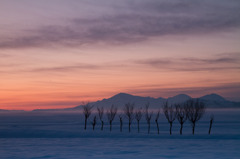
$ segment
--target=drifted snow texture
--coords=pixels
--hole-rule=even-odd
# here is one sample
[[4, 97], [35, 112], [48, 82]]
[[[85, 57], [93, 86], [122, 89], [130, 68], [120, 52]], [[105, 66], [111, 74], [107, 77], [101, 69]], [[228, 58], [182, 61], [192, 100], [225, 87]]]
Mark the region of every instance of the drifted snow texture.
[[[220, 159], [230, 158], [232, 159], [240, 157], [240, 110], [229, 110], [220, 111], [207, 112], [204, 117], [196, 126], [195, 135], [191, 135], [191, 128], [188, 122], [184, 124], [183, 135], [179, 135], [179, 125], [177, 121], [174, 121], [173, 128], [173, 135], [169, 136], [169, 126], [162, 113], [159, 120], [160, 132], [158, 136], [154, 120], [151, 124], [151, 133], [147, 135], [147, 126], [144, 118], [141, 120], [140, 133], [137, 133], [137, 126], [135, 122], [132, 125], [131, 133], [128, 132], [127, 121], [124, 117], [123, 133], [119, 133], [119, 120], [117, 115], [113, 123], [113, 131], [109, 133], [109, 126], [105, 120], [104, 132], [100, 130], [100, 124], [99, 120], [94, 132], [90, 123], [92, 118], [89, 119], [89, 123], [86, 132], [83, 128], [84, 122], [82, 114], [75, 113], [71, 114], [67, 113], [18, 113], [14, 114], [4, 113], [0, 114], [0, 159], [10, 158], [8, 159], [17, 158], [21, 159], [32, 158], [36, 159], [43, 158], [55, 158], [57, 159], [66, 158], [70, 159], [75, 158], [87, 159], [96, 158], [136, 158], [140, 159], [145, 158], [181, 158], [185, 159], [192, 158], [216, 158]], [[212, 135], [208, 136], [209, 117], [211, 113], [215, 113], [215, 119], [212, 130]]]

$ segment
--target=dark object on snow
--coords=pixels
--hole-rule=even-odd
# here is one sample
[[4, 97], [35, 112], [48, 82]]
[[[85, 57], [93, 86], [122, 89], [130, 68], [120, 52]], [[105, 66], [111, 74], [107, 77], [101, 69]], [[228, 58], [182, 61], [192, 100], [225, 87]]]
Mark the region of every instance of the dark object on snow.
[[131, 130], [131, 124], [134, 118], [134, 103], [129, 103], [125, 104], [125, 106], [123, 110], [125, 114], [128, 119], [128, 123], [129, 133]]
[[138, 132], [139, 134], [140, 130], [139, 124], [142, 117], [142, 108], [138, 109], [135, 113], [135, 118], [137, 121], [138, 128]]
[[203, 102], [201, 102], [197, 99], [192, 99], [188, 100], [185, 104], [186, 106], [187, 114], [188, 118], [191, 123], [192, 127], [192, 133], [194, 136], [195, 130], [195, 128], [196, 122], [200, 120], [204, 114], [205, 112], [205, 106]]
[[214, 120], [214, 115], [211, 115], [210, 120], [210, 124], [208, 133], [210, 136], [211, 132], [212, 124]]
[[187, 119], [187, 114], [188, 116], [186, 106], [185, 104], [179, 105], [181, 104], [175, 104], [176, 112], [176, 116], [181, 126], [180, 129], [180, 134], [182, 135], [183, 124], [184, 124]]
[[104, 109], [102, 106], [101, 108], [97, 108], [100, 121], [101, 121], [101, 130], [103, 130], [104, 123], [103, 119]]
[[91, 105], [88, 103], [84, 105], [83, 106], [83, 113], [85, 117], [85, 124], [84, 128], [86, 131], [87, 125], [87, 121], [91, 114], [93, 106], [89, 106]]
[[93, 132], [94, 131], [96, 123], [96, 117], [95, 115], [92, 123], [93, 128]]
[[159, 133], [159, 126], [158, 121], [160, 113], [160, 110], [157, 111], [159, 112], [157, 112], [155, 120], [157, 127], [158, 135]]
[[163, 111], [164, 111], [165, 116], [168, 121], [168, 122], [170, 125], [170, 131], [169, 129], [170, 132], [170, 136], [172, 133], [172, 124], [176, 117], [176, 112], [171, 104], [171, 106], [168, 106], [168, 102], [167, 101], [164, 105]]
[[148, 126], [148, 135], [150, 132], [150, 126], [152, 115], [153, 114], [151, 111], [150, 115], [148, 111], [150, 105], [148, 102], [145, 106], [145, 116]]
[[119, 115], [120, 125], [120, 132], [122, 132], [122, 126], [123, 124], [122, 117], [123, 116]]
[[110, 126], [110, 131], [112, 131], [112, 122], [114, 119], [117, 112], [117, 107], [113, 107], [115, 106], [113, 104], [110, 109], [110, 110], [107, 111], [107, 116]]

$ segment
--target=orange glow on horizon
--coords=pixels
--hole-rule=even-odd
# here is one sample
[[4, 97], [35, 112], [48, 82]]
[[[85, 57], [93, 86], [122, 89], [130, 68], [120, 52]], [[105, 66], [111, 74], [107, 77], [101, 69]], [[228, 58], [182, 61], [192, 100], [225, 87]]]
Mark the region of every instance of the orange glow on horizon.
[[[212, 2], [199, 2], [199, 7], [193, 1], [193, 5], [181, 5], [180, 9], [176, 6], [182, 3], [169, 2], [169, 11], [149, 7], [155, 3], [161, 6], [160, 1], [152, 2], [148, 8], [144, 6], [149, 2], [137, 1], [131, 4], [116, 0], [109, 5], [94, 5], [98, 2], [91, 3], [59, 1], [57, 6], [54, 2], [33, 2], [3, 1], [0, 7], [0, 15], [4, 15], [0, 22], [1, 30], [0, 35], [0, 109], [22, 110], [65, 108], [73, 107], [87, 101], [95, 101], [110, 97], [121, 92], [142, 96], [161, 97], [165, 98], [182, 93], [195, 97], [213, 93], [217, 93], [227, 98], [240, 101], [240, 29], [238, 23], [227, 24], [233, 21], [238, 13], [237, 2], [230, 3], [224, 2], [216, 5]], [[121, 6], [121, 9], [112, 8], [115, 4]], [[136, 12], [132, 10], [136, 4]], [[192, 9], [187, 7], [197, 7]]]

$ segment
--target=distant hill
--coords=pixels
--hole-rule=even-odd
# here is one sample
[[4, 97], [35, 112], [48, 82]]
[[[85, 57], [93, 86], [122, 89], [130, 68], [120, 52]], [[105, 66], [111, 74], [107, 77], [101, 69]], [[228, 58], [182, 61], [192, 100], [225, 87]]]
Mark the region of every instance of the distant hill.
[[[152, 108], [157, 108], [162, 105], [167, 100], [163, 98], [157, 98], [147, 97], [135, 96], [128, 94], [124, 93], [120, 93], [118, 94], [113, 96], [113, 97], [90, 103], [90, 104], [95, 106], [96, 107], [102, 107], [109, 108], [113, 104], [118, 107], [123, 107], [126, 103], [130, 102], [131, 103], [135, 103], [135, 107], [141, 108], [139, 107], [145, 107], [145, 104], [149, 102]], [[82, 107], [81, 105], [70, 109], [82, 109]]]
[[24, 110], [12, 110], [0, 109], [0, 112], [24, 112]]
[[[119, 93], [110, 98], [101, 100], [95, 102], [89, 103], [95, 107], [103, 107], [108, 108], [113, 104], [121, 109], [126, 103], [130, 102], [131, 103], [135, 103], [135, 107], [144, 107], [146, 103], [150, 103], [150, 107], [153, 109], [157, 109], [162, 108], [164, 103], [167, 101], [171, 104], [178, 103], [182, 103], [190, 99], [191, 99], [191, 97], [185, 94], [179, 94], [179, 95], [167, 98], [158, 98], [146, 97], [136, 96], [129, 94], [123, 93]], [[240, 108], [240, 102], [235, 102], [229, 101], [225, 99], [219, 95], [215, 94], [208, 94], [210, 95], [206, 95], [199, 98], [200, 101], [204, 102], [207, 108]], [[73, 108], [69, 108], [65, 110], [77, 110], [82, 109], [82, 105], [80, 105]]]
[[203, 100], [217, 101], [226, 101], [224, 98], [219, 95], [215, 94], [208, 94], [210, 95], [206, 95], [199, 98]]
[[208, 94], [210, 95], [206, 95], [199, 98], [201, 101], [205, 103], [206, 107], [211, 108], [240, 108], [240, 102], [235, 102], [229, 101], [225, 99], [219, 95], [215, 94]]
[[169, 100], [167, 101], [171, 104], [179, 103], [182, 103], [190, 99], [191, 99], [191, 97], [185, 94], [180, 94], [173, 97], [169, 97], [168, 99], [165, 100]]

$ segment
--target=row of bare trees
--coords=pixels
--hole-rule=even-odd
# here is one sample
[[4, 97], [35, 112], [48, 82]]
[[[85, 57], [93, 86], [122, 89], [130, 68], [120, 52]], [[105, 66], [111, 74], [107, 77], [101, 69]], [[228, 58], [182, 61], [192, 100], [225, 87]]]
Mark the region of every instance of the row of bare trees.
[[[198, 100], [188, 100], [188, 101], [182, 104], [177, 104], [169, 106], [168, 102], [165, 103], [163, 110], [164, 113], [166, 118], [170, 125], [170, 134], [172, 134], [172, 125], [176, 117], [180, 125], [180, 134], [182, 134], [183, 125], [188, 119], [191, 124], [192, 128], [192, 134], [196, 133], [195, 132], [195, 128], [196, 122], [197, 122], [201, 119], [205, 112], [205, 107], [204, 103], [203, 103]], [[209, 127], [209, 135], [211, 131], [211, 128], [210, 129]], [[210, 127], [212, 125], [210, 122]]]
[[[195, 132], [195, 126], [197, 122], [201, 119], [205, 111], [205, 107], [204, 103], [203, 103], [198, 100], [192, 99], [182, 104], [177, 104], [171, 105], [170, 106], [168, 102], [165, 103], [163, 108], [163, 112], [170, 126], [169, 133], [172, 134], [172, 128], [173, 122], [177, 119], [180, 125], [180, 134], [182, 135], [183, 124], [188, 120], [191, 124], [192, 128], [192, 134], [196, 133]], [[148, 133], [150, 133], [150, 128], [151, 120], [153, 115], [153, 111], [149, 112], [149, 108], [150, 104], [148, 102], [145, 106], [145, 109], [140, 108], [135, 111], [134, 110], [134, 103], [126, 103], [123, 109], [123, 113], [127, 119], [128, 121], [128, 131], [131, 132], [131, 126], [134, 119], [136, 119], [137, 123], [138, 134], [140, 131], [140, 121], [144, 115], [147, 122], [148, 128]], [[113, 104], [110, 109], [106, 111], [106, 115], [110, 126], [110, 131], [112, 131], [112, 123], [115, 118], [116, 115], [118, 110]], [[83, 113], [85, 117], [85, 124], [84, 129], [86, 130], [87, 125], [87, 121], [90, 116], [91, 115], [93, 106], [92, 107], [89, 103], [83, 106]], [[104, 124], [103, 118], [104, 114], [104, 108], [102, 107], [97, 109], [99, 119], [101, 122], [101, 130], [103, 130]], [[160, 110], [157, 110], [155, 118], [155, 122], [157, 127], [157, 131], [159, 135], [159, 124], [158, 122], [160, 114]], [[119, 115], [120, 127], [120, 132], [122, 132], [123, 119], [123, 115], [121, 114]], [[96, 124], [96, 120], [97, 116], [95, 115], [92, 122], [91, 123], [93, 127], [93, 131], [94, 129]], [[209, 134], [211, 133], [211, 129], [213, 121], [213, 116], [211, 116], [209, 130]]]

